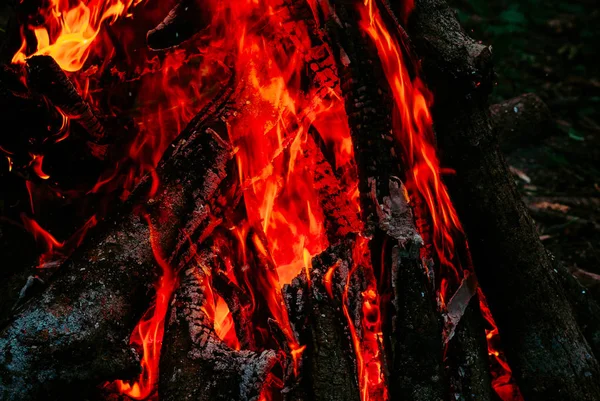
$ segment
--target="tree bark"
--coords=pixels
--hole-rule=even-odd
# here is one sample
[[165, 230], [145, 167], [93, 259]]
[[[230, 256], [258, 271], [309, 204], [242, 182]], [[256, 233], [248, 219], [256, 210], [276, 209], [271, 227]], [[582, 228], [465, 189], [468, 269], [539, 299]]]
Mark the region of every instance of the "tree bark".
[[560, 284], [552, 273], [550, 261], [538, 237], [535, 226], [522, 202], [499, 149], [496, 135], [492, 129], [486, 104], [487, 94], [491, 84], [491, 51], [486, 47], [478, 44], [464, 34], [449, 7], [441, 0], [418, 0], [407, 29], [423, 62], [423, 69], [436, 98], [434, 117], [443, 162], [456, 170], [456, 175], [448, 180], [450, 190], [469, 239], [476, 273], [497, 323], [509, 363], [527, 401], [555, 399], [568, 400], [594, 400], [600, 398], [600, 372], [598, 364], [579, 328]]

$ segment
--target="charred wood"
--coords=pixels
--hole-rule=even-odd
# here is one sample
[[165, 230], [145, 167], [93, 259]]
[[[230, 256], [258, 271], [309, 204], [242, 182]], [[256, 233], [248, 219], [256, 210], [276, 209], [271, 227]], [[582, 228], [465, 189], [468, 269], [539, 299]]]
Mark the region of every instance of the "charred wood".
[[[226, 89], [216, 101], [200, 112], [202, 120], [188, 127], [177, 143], [163, 158], [156, 171], [163, 184], [152, 202], [144, 203], [152, 183], [150, 177], [143, 179], [127, 202], [99, 227], [60, 269], [53, 281], [43, 293], [23, 306], [0, 333], [0, 400], [27, 400], [78, 397], [87, 389], [104, 380], [132, 377], [139, 368], [136, 355], [128, 346], [129, 335], [149, 303], [157, 272], [153, 246], [166, 253], [173, 249], [178, 240], [179, 232], [178, 227], [194, 217], [194, 213], [203, 208], [226, 174], [225, 169], [231, 157], [230, 151], [212, 136], [205, 133], [206, 125], [218, 117], [218, 110], [230, 92]], [[139, 215], [139, 208], [145, 209], [146, 219]], [[153, 228], [151, 245], [149, 222]], [[170, 224], [162, 224], [166, 217]]]
[[212, 320], [207, 314], [206, 296], [208, 276], [204, 269], [210, 270], [212, 255], [206, 253], [198, 258], [199, 264], [194, 263], [184, 271], [180, 286], [174, 297], [164, 340], [164, 345], [161, 357], [159, 392], [160, 398], [167, 401], [198, 400], [248, 401], [257, 399], [267, 376], [277, 362], [277, 354], [271, 350], [256, 352], [248, 350], [233, 350], [223, 343], [215, 333]]
[[177, 46], [188, 39], [208, 25], [210, 18], [202, 8], [199, 0], [179, 0], [166, 17], [154, 28], [147, 33], [147, 43], [150, 48], [154, 50], [162, 50]]
[[498, 146], [497, 138], [492, 128], [486, 104], [487, 93], [491, 85], [491, 52], [488, 48], [473, 41], [462, 31], [452, 11], [442, 0], [419, 0], [408, 24], [408, 32], [423, 61], [423, 69], [437, 100], [434, 115], [439, 142], [445, 164], [456, 169], [456, 175], [447, 181], [469, 238], [476, 273], [497, 323], [509, 363], [526, 399], [532, 401], [559, 398], [565, 400], [591, 400], [600, 398], [600, 373], [598, 364], [576, 321], [560, 283], [552, 273], [551, 263], [538, 237], [535, 226], [520, 198]]
[[[356, 369], [354, 352], [347, 321], [342, 310], [342, 296], [352, 264], [351, 249], [352, 241], [347, 241], [330, 248], [312, 259], [312, 268], [310, 274], [310, 284], [303, 272], [289, 285], [284, 288], [286, 302], [300, 342], [308, 345], [303, 355], [303, 364], [305, 375], [301, 384], [305, 392], [304, 399], [310, 399], [326, 401], [355, 401], [360, 400], [358, 385], [356, 378]], [[298, 392], [291, 391], [292, 396]]]
[[466, 309], [455, 330], [454, 337], [449, 341], [446, 353], [447, 360], [446, 364], [451, 399], [463, 401], [487, 401], [494, 400], [494, 396], [490, 377], [488, 352], [485, 335], [484, 322], [479, 309], [478, 297], [474, 296], [470, 300]]
[[[424, 244], [415, 227], [412, 213], [402, 192], [402, 184], [397, 177], [401, 177], [401, 170], [390, 133], [391, 129], [392, 100], [386, 85], [379, 84], [386, 81], [380, 65], [372, 60], [377, 60], [377, 54], [353, 21], [358, 19], [351, 8], [341, 2], [336, 6], [337, 20], [330, 23], [329, 34], [332, 40], [344, 96], [358, 169], [361, 206], [367, 234], [374, 236], [370, 243], [373, 266], [391, 265], [393, 322], [383, 325], [388, 358], [390, 362], [388, 380], [391, 398], [407, 397], [412, 400], [443, 400], [445, 395], [445, 384], [442, 360], [442, 332], [441, 317], [438, 312], [432, 275], [428, 276], [428, 270], [432, 266], [424, 266], [418, 252]], [[381, 261], [378, 255], [387, 255]]]
[[433, 265], [425, 266], [420, 256], [420, 250], [424, 245], [414, 226], [413, 215], [397, 183], [390, 182], [390, 196], [388, 201], [389, 213], [380, 223], [395, 240], [390, 243], [393, 295], [393, 310], [394, 316], [390, 326], [393, 364], [390, 375], [390, 391], [393, 397], [403, 395], [414, 401], [443, 400], [446, 389], [443, 369], [442, 328], [441, 316], [438, 312], [432, 269]]
[[84, 100], [78, 92], [75, 86], [56, 62], [51, 56], [41, 55], [32, 57], [27, 60], [28, 76], [28, 82], [35, 91], [45, 96], [57, 106], [70, 118], [78, 122], [88, 133], [92, 142], [99, 143], [105, 139], [105, 131], [102, 124], [87, 101]]

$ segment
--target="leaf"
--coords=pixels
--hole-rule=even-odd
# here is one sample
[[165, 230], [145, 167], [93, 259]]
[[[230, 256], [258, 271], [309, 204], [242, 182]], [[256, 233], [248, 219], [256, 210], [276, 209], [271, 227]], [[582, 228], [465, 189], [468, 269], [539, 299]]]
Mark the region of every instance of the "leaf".
[[511, 25], [525, 25], [527, 21], [523, 13], [518, 10], [518, 6], [511, 6], [510, 8], [502, 12], [499, 16], [500, 20], [501, 20]]
[[568, 133], [568, 136], [572, 139], [578, 141], [583, 141], [586, 139], [582, 136], [578, 135], [577, 131], [576, 131], [572, 128], [571, 128]]

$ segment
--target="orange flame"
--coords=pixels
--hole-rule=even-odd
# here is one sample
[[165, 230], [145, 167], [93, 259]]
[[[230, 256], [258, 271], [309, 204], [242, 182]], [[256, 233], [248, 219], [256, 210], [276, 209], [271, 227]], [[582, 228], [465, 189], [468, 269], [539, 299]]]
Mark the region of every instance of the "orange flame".
[[[361, 401], [384, 401], [388, 399], [388, 394], [383, 375], [380, 352], [382, 345], [381, 321], [379, 311], [379, 297], [376, 290], [376, 284], [371, 265], [367, 239], [359, 235], [353, 249], [353, 265], [347, 277], [345, 286], [342, 296], [342, 309], [349, 327], [356, 357], [357, 371]], [[361, 323], [362, 335], [358, 333], [353, 319], [348, 309], [349, 303], [348, 293], [350, 289], [350, 282], [353, 275], [361, 266], [367, 282], [367, 289], [361, 293], [362, 299], [362, 319]]]
[[23, 34], [23, 41], [20, 49], [13, 57], [12, 63], [23, 63], [29, 57], [35, 55], [51, 55], [63, 70], [73, 72], [81, 69], [87, 58], [91, 47], [99, 33], [101, 27], [104, 22], [112, 23], [126, 14], [132, 5], [136, 5], [142, 0], [79, 0], [74, 6], [71, 0], [49, 0], [48, 6], [41, 10], [40, 15], [43, 19], [43, 25], [36, 26], [32, 25], [26, 28], [33, 31], [36, 39], [36, 51], [28, 53], [30, 46]]

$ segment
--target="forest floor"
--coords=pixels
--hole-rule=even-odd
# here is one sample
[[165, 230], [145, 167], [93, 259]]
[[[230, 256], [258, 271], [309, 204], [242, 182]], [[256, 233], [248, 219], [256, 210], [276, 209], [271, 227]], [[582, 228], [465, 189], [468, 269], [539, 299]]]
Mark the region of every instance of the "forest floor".
[[600, 274], [600, 67], [595, 54], [600, 47], [600, 11], [595, 0], [521, 0], [451, 0], [463, 25], [472, 37], [492, 46], [496, 73], [496, 85], [490, 102], [495, 103], [529, 92], [539, 95], [550, 108], [554, 120], [551, 128], [540, 141], [507, 153], [508, 162], [518, 174], [514, 176], [528, 204], [536, 204], [537, 212], [533, 213], [544, 245], [570, 268], [578, 268]]

